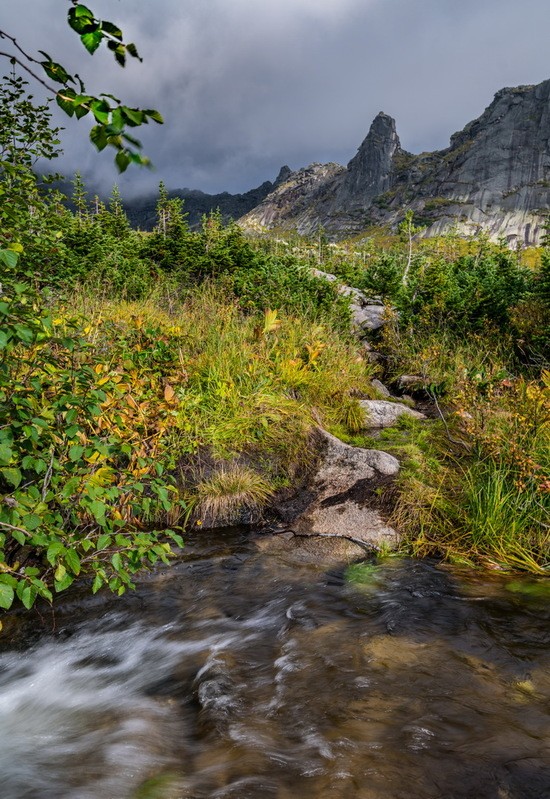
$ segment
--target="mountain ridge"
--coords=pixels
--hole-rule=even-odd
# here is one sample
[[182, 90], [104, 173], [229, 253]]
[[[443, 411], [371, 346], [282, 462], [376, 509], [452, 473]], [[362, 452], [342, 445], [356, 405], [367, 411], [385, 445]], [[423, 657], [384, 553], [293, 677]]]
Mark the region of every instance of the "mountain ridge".
[[275, 228], [294, 229], [303, 234], [312, 234], [321, 227], [328, 233], [335, 236], [358, 233], [373, 225], [396, 225], [409, 208], [426, 228], [424, 235], [438, 235], [453, 227], [460, 233], [471, 234], [484, 229], [492, 239], [503, 237], [512, 245], [530, 245], [539, 243], [550, 206], [550, 79], [539, 84], [501, 88], [482, 114], [450, 137], [449, 148], [414, 155], [402, 149], [394, 119], [380, 111], [356, 154], [345, 167], [333, 164], [313, 164], [292, 173], [238, 222], [249, 231]]

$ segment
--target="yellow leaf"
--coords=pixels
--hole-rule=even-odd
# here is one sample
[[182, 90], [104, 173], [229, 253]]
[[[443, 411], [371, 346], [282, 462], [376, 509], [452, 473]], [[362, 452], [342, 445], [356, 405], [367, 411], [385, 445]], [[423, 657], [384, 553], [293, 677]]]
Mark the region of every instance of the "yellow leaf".
[[93, 485], [104, 486], [108, 484], [113, 482], [114, 476], [114, 470], [109, 467], [101, 467], [89, 478], [89, 483]]
[[279, 328], [282, 320], [278, 319], [278, 314], [277, 310], [266, 310], [264, 317], [264, 324], [263, 333], [265, 334], [273, 332]]
[[170, 384], [166, 384], [164, 392], [164, 398], [167, 403], [173, 403], [177, 402], [176, 394], [173, 388]]

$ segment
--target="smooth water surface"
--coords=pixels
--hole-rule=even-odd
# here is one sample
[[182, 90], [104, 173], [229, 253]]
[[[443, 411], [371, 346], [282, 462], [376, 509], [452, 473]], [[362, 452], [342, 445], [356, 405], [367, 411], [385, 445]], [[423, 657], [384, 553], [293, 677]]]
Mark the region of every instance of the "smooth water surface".
[[179, 563], [143, 579], [137, 592], [122, 597], [74, 595], [61, 600], [56, 612], [14, 614], [5, 621], [7, 633], [0, 638], [0, 796], [4, 799], [471, 799], [537, 799], [550, 796], [550, 599], [545, 583], [513, 581], [453, 571], [430, 563], [391, 560], [346, 571], [259, 551], [237, 533], [231, 538], [198, 538]]

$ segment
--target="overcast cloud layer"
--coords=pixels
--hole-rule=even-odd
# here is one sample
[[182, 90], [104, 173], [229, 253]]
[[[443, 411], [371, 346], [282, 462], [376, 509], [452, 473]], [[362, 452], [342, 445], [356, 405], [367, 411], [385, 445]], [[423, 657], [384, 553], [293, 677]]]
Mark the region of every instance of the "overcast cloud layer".
[[134, 169], [119, 179], [109, 154], [97, 155], [87, 140], [87, 125], [58, 116], [65, 126], [63, 171], [78, 169], [107, 187], [117, 180], [125, 193], [152, 190], [161, 178], [172, 188], [190, 187], [209, 191], [244, 191], [274, 177], [283, 163], [295, 169], [314, 161], [346, 163], [354, 155], [378, 110], [394, 115], [403, 148], [415, 152], [447, 147], [450, 135], [482, 112], [500, 87], [539, 82], [550, 77], [548, 38], [550, 6], [548, 0], [400, 0], [87, 0], [96, 14], [121, 24], [128, 39], [135, 41], [145, 61], [120, 70], [105, 51], [89, 56], [65, 23], [67, 0], [4, 0], [0, 12], [0, 27], [14, 33], [28, 49], [43, 49], [82, 75], [90, 90], [114, 92], [129, 104], [158, 108], [167, 119], [164, 127], [152, 126], [141, 137], [156, 168], [154, 172]]

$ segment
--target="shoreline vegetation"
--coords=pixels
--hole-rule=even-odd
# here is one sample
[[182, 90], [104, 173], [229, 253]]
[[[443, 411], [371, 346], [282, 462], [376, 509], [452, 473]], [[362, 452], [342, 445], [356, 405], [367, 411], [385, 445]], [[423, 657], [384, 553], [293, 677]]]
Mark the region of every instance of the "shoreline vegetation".
[[[550, 247], [515, 252], [480, 235], [466, 242], [451, 233], [438, 239], [415, 240], [406, 218], [398, 235], [378, 230], [348, 241], [329, 242], [321, 230], [313, 241], [276, 233], [248, 239], [237, 225], [210, 213], [197, 231], [189, 229], [182, 206], [160, 187], [156, 228], [150, 235], [131, 229], [116, 189], [108, 205], [87, 197], [81, 179], [76, 177], [71, 212], [57, 193], [39, 184], [26, 159], [9, 163], [9, 141], [0, 174], [2, 197], [0, 220], [0, 608], [19, 602], [29, 609], [39, 596], [49, 602], [81, 575], [89, 577], [94, 592], [105, 586], [122, 594], [140, 569], [171, 559], [173, 546], [183, 546], [185, 527], [260, 522], [264, 510], [303, 482], [315, 464], [315, 430], [320, 426], [352, 445], [381, 449], [397, 456], [403, 466], [397, 480], [382, 489], [389, 522], [403, 535], [402, 552], [496, 569], [523, 569], [546, 575], [550, 566]], [[373, 438], [365, 426], [359, 400], [378, 397], [371, 380], [382, 379], [397, 396], [412, 395], [431, 416], [426, 422], [405, 417]], [[351, 332], [349, 302], [335, 283], [313, 276], [314, 267], [385, 303], [386, 323], [368, 335], [368, 347]]]

